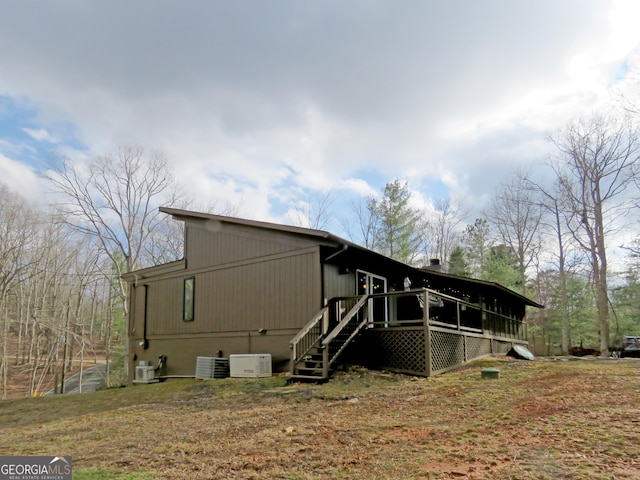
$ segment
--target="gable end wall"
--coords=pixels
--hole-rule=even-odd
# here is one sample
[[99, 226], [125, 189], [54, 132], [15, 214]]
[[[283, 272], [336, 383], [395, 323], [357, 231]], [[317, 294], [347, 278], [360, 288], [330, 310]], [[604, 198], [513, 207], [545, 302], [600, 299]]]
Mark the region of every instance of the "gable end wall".
[[187, 268], [191, 270], [223, 265], [235, 262], [261, 258], [271, 255], [295, 251], [313, 246], [317, 246], [318, 242], [287, 233], [259, 229], [251, 227], [225, 224], [213, 221], [191, 221], [186, 223], [185, 248], [185, 255], [188, 263]]

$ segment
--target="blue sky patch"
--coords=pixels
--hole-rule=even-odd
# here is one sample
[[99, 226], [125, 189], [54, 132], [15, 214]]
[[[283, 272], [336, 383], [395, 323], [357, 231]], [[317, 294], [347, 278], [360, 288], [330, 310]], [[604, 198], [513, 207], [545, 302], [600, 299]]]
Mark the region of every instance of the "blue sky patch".
[[74, 133], [76, 129], [70, 124], [60, 122], [53, 124], [45, 125], [38, 121], [38, 111], [24, 102], [16, 101], [8, 96], [0, 96], [0, 154], [19, 162], [26, 164], [38, 171], [42, 170], [54, 155], [55, 156], [61, 147], [71, 148], [77, 150], [84, 150], [84, 146], [77, 139]]

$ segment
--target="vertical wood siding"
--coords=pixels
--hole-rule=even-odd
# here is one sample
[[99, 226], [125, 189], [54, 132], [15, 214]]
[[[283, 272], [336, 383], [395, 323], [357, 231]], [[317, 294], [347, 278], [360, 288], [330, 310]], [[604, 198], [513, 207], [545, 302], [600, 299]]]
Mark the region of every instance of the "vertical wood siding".
[[[148, 298], [148, 322], [147, 331], [149, 335], [182, 334], [213, 332], [230, 332], [248, 330], [301, 328], [321, 306], [321, 284], [319, 249], [315, 248], [280, 256], [192, 273], [190, 269], [181, 277], [167, 279], [149, 285]], [[185, 323], [182, 319], [182, 284], [184, 277], [195, 275], [195, 320]]]
[[186, 246], [185, 250], [189, 269], [196, 269], [226, 264], [251, 259], [257, 259], [265, 256], [297, 250], [313, 245], [308, 239], [298, 238], [289, 234], [239, 226], [217, 225], [212, 226], [206, 223], [188, 223], [186, 229]]
[[325, 301], [338, 296], [351, 296], [356, 294], [355, 279], [355, 275], [353, 272], [345, 273], [340, 273], [337, 265], [323, 264], [324, 274], [324, 293]]
[[132, 339], [137, 339], [142, 338], [144, 326], [145, 306], [145, 295], [146, 285], [141, 285], [137, 286], [133, 285], [130, 291], [132, 308], [131, 309], [130, 317], [129, 334]]

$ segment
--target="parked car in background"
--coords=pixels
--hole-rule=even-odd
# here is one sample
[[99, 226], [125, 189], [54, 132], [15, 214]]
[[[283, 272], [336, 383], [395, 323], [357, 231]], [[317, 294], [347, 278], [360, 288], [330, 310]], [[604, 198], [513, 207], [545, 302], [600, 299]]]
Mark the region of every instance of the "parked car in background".
[[640, 336], [624, 336], [622, 342], [620, 353], [620, 357], [640, 357]]

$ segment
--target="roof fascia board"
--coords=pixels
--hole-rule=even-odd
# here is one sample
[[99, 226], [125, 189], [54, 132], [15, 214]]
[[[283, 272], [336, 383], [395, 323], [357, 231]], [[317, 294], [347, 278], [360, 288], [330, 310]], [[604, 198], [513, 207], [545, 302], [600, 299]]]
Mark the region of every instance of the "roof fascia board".
[[160, 207], [159, 211], [171, 215], [174, 219], [182, 221], [192, 220], [215, 221], [232, 224], [279, 231], [327, 240], [337, 243], [358, 246], [348, 241], [326, 231], [307, 228], [241, 218], [214, 214], [210, 214], [185, 210], [164, 207]]
[[518, 297], [528, 305], [539, 308], [544, 308], [544, 306], [498, 283], [474, 278], [461, 276], [427, 269], [419, 269], [423, 272], [451, 279], [455, 279], [466, 282], [473, 283], [497, 289], [509, 294], [510, 295]]
[[184, 270], [186, 267], [186, 263], [184, 259], [176, 261], [136, 270], [126, 273], [121, 276], [125, 281], [132, 282], [137, 278], [139, 279], [143, 277], [154, 276]]

